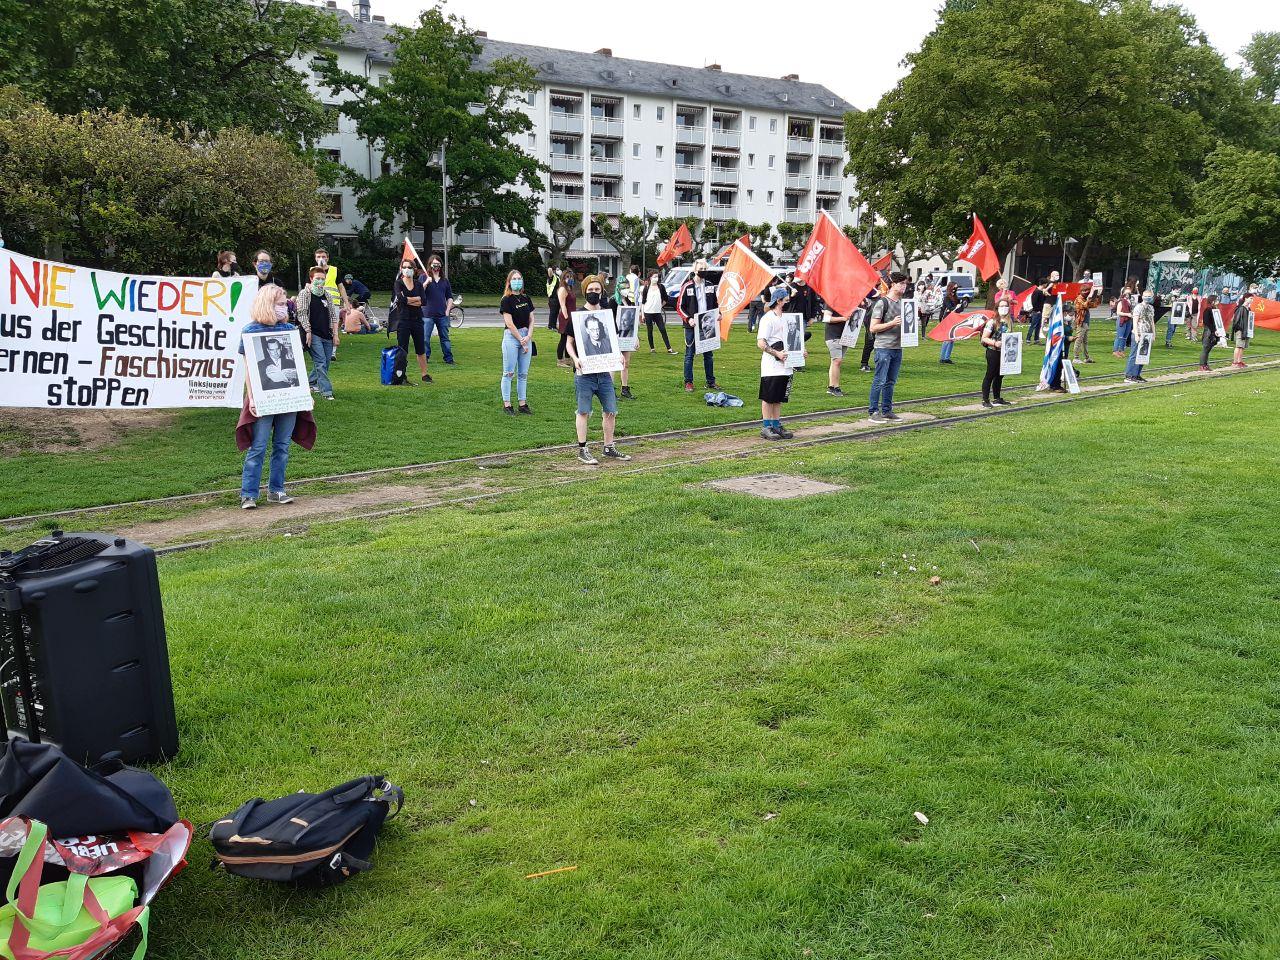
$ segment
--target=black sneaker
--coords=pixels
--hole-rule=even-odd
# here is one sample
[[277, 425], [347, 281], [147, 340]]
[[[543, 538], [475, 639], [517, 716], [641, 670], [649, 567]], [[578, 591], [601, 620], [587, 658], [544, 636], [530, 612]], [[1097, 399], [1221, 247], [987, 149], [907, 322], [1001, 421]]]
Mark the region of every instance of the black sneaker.
[[844, 395], [841, 389], [842, 388], [830, 386], [827, 389], [827, 394], [831, 396], [838, 397], [843, 397]]
[[780, 435], [782, 439], [790, 439], [794, 438], [795, 434], [784, 427], [778, 427], [774, 430]]
[[882, 415], [885, 420], [890, 421], [901, 421], [903, 418], [895, 413], [890, 412]]
[[619, 451], [614, 445], [610, 444], [603, 447], [603, 455], [607, 458], [614, 459], [620, 461], [630, 461], [633, 457]]
[[994, 405], [999, 406], [1009, 406], [1013, 404], [1011, 402], [997, 396], [993, 402]]
[[860, 372], [871, 372], [871, 366], [864, 364], [860, 366]]
[[621, 390], [620, 396], [627, 399], [634, 399], [634, 397], [629, 386], [624, 386]]
[[447, 359], [443, 361], [446, 365], [453, 366], [458, 365], [454, 359]]
[[989, 409], [993, 407], [992, 401], [987, 400], [983, 400], [981, 406], [985, 408]]
[[577, 455], [577, 459], [584, 464], [593, 465], [597, 465], [598, 461], [591, 453], [588, 447], [583, 446], [579, 448]]
[[714, 379], [706, 384], [708, 390], [717, 390], [721, 389], [719, 384]]
[[521, 414], [531, 414], [532, 412], [528, 404], [526, 403], [521, 403], [517, 411]]
[[513, 407], [508, 404], [503, 404], [503, 411], [506, 415], [513, 416], [515, 415], [515, 411]]
[[421, 381], [427, 383], [432, 383], [433, 381], [432, 377], [428, 374], [423, 374], [421, 377]]
[[763, 439], [776, 441], [783, 439], [782, 435], [774, 428], [770, 426], [762, 428], [760, 434]]

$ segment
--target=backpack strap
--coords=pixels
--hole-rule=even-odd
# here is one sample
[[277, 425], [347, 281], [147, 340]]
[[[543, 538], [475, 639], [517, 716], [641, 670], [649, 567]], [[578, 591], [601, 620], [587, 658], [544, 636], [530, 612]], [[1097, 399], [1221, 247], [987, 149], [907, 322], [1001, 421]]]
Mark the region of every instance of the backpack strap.
[[234, 836], [238, 835], [248, 817], [263, 801], [259, 798], [245, 803], [228, 818], [215, 822], [210, 829], [210, 840], [216, 842], [225, 842]]
[[380, 796], [376, 798], [390, 805], [394, 802], [395, 808], [387, 817], [388, 821], [398, 815], [402, 808], [404, 800], [403, 789], [393, 784], [383, 775], [376, 777], [380, 781], [377, 790]]

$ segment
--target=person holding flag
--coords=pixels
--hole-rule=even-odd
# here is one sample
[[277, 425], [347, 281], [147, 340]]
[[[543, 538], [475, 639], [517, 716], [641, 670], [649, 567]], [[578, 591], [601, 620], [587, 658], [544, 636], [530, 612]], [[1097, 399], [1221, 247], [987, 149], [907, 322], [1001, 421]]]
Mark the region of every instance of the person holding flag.
[[[699, 258], [694, 264], [691, 276], [685, 281], [676, 297], [676, 308], [684, 326], [685, 340], [684, 371], [684, 388], [686, 392], [693, 392], [693, 363], [696, 352], [694, 325], [697, 315], [718, 307], [717, 290], [705, 282], [705, 274], [708, 265], [705, 259]], [[714, 375], [714, 351], [709, 350], [702, 354], [706, 385], [709, 390], [715, 390], [719, 388]]]
[[910, 278], [905, 273], [894, 272], [889, 275], [888, 292], [877, 300], [871, 311], [867, 335], [874, 336], [875, 358], [875, 370], [869, 396], [869, 411], [871, 420], [878, 423], [901, 420], [900, 416], [893, 412], [893, 395], [902, 361], [901, 328], [901, 302]]
[[1062, 297], [1058, 294], [1047, 307], [1049, 311], [1045, 332], [1045, 350], [1040, 377], [1036, 390], [1049, 390], [1055, 392], [1064, 392], [1061, 383], [1065, 341], [1065, 327], [1064, 323]]

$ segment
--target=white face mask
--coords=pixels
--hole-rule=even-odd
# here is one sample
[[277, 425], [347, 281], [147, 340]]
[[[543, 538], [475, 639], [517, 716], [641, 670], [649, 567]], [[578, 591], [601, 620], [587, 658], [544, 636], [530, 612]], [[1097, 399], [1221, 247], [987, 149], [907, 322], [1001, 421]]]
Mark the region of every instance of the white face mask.
[[1007, 316], [1009, 312], [1008, 307], [1002, 304], [998, 311], [1001, 316]]
[[402, 268], [401, 273], [403, 277], [410, 278], [413, 276], [413, 272], [412, 268]]

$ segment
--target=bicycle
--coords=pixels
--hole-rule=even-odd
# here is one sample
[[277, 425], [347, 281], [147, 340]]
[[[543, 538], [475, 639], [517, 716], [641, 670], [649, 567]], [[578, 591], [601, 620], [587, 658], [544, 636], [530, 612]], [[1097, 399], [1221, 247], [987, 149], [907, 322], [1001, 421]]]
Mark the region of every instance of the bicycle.
[[463, 326], [465, 321], [465, 311], [461, 308], [462, 296], [458, 294], [453, 301], [453, 306], [449, 313], [450, 327], [454, 328]]

